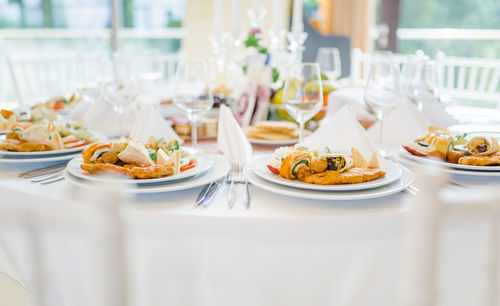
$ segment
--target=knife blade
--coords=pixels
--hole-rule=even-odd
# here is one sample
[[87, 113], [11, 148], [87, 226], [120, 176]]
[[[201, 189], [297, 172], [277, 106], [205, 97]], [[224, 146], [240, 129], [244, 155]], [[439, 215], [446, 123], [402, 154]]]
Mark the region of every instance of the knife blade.
[[213, 184], [213, 185], [211, 189], [208, 192], [205, 198], [200, 205], [204, 207], [204, 208], [208, 207], [208, 206], [213, 199], [217, 193], [221, 188], [223, 184], [224, 180], [220, 180], [211, 184]]
[[214, 182], [211, 183], [204, 186], [204, 187], [199, 194], [196, 200], [196, 205], [199, 207], [206, 197], [210, 189], [213, 186]]

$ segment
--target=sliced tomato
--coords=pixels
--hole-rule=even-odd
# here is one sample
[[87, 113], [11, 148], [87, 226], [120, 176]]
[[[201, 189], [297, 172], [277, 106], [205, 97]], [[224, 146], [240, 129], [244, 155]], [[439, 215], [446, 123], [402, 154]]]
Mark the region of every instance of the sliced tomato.
[[417, 151], [405, 145], [403, 145], [403, 148], [409, 152], [410, 153], [417, 156], [426, 157], [427, 155], [420, 153]]
[[81, 139], [73, 139], [75, 140], [65, 141], [64, 144], [69, 144], [82, 141]]
[[52, 108], [56, 110], [60, 110], [64, 108], [64, 105], [62, 103], [56, 102], [58, 103], [54, 104]]
[[279, 169], [276, 168], [270, 165], [267, 165], [268, 169], [273, 173], [275, 174], [279, 174]]
[[193, 168], [196, 166], [196, 161], [192, 161], [188, 164], [180, 167], [180, 171], [183, 172]]

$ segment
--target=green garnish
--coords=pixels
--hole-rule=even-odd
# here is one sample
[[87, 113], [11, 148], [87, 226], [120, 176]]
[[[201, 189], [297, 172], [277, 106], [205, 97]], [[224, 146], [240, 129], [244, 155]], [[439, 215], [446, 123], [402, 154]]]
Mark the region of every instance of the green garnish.
[[325, 150], [327, 154], [332, 154], [332, 153], [331, 149], [327, 146], [325, 146]]
[[154, 151], [150, 151], [149, 154], [150, 158], [155, 162], [157, 162], [157, 152], [153, 150]]
[[309, 161], [306, 159], [302, 160], [301, 160], [293, 165], [291, 172], [293, 176], [297, 177], [297, 172], [298, 168], [300, 168], [299, 166], [303, 165], [307, 166], [309, 165]]

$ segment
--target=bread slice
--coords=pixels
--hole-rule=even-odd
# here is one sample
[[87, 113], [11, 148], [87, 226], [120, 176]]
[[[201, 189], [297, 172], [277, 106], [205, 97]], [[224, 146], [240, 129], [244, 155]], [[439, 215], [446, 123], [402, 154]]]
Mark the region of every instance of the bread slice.
[[380, 165], [377, 152], [375, 151], [374, 150], [367, 164], [367, 168], [380, 168]]
[[49, 135], [49, 145], [52, 149], [53, 150], [62, 150], [64, 149], [64, 145], [62, 140], [58, 132], [51, 132]]
[[367, 163], [368, 164], [366, 160], [357, 148], [352, 148], [352, 150], [353, 166], [356, 168], [363, 168], [367, 167]]
[[261, 121], [253, 125], [253, 127], [259, 129], [257, 130], [263, 133], [273, 133], [288, 134], [292, 134], [292, 135], [296, 132], [298, 128], [296, 124], [291, 122], [285, 121]]

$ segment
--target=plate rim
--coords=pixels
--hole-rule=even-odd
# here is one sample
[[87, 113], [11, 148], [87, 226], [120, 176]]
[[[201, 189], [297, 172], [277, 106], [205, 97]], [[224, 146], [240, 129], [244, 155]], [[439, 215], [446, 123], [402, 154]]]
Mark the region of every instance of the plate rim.
[[[396, 163], [387, 159], [382, 162], [393, 164], [392, 165], [397, 168], [399, 173], [396, 176], [386, 180], [382, 180], [376, 183], [377, 180], [362, 183], [352, 184], [323, 185], [309, 184], [300, 182], [301, 186], [297, 186], [298, 182], [294, 181], [284, 181], [280, 182], [271, 180], [261, 175], [256, 169], [257, 165], [257, 161], [268, 159], [273, 155], [271, 154], [266, 154], [252, 161], [250, 168], [255, 175], [270, 182], [280, 185], [296, 188], [308, 190], [316, 190], [332, 192], [345, 191], [353, 191], [366, 190], [370, 189], [377, 188], [390, 184], [400, 179], [403, 173], [402, 167]], [[368, 187], [362, 188], [367, 185], [361, 185], [362, 184], [370, 183], [373, 185]]]
[[404, 157], [412, 160], [419, 163], [426, 163], [430, 165], [438, 165], [448, 169], [463, 170], [478, 172], [500, 172], [500, 166], [477, 166], [469, 165], [453, 164], [432, 159], [421, 157], [415, 156], [408, 152], [402, 147], [401, 147], [396, 150]]
[[[204, 168], [199, 167], [197, 172], [192, 171], [181, 177], [169, 176], [159, 178], [151, 179], [139, 179], [141, 180], [125, 179], [122, 180], [118, 179], [111, 179], [98, 176], [94, 176], [86, 175], [82, 173], [72, 171], [70, 164], [79, 162], [77, 160], [82, 160], [82, 156], [77, 156], [69, 161], [66, 169], [74, 176], [80, 179], [88, 181], [106, 183], [116, 183], [135, 184], [139, 185], [152, 184], [156, 184], [164, 182], [179, 180], [190, 178], [190, 177], [204, 173], [210, 170], [213, 166], [215, 162], [214, 157], [210, 154], [202, 153], [203, 156], [209, 159], [209, 165]], [[196, 168], [188, 170], [188, 171], [197, 169]], [[82, 163], [80, 161], [79, 165]], [[183, 173], [186, 174], [187, 171]], [[80, 169], [80, 167], [77, 168]]]
[[76, 153], [74, 154], [66, 154], [62, 155], [52, 156], [33, 158], [0, 158], [0, 164], [13, 164], [34, 163], [45, 163], [70, 160], [80, 155], [80, 153]]
[[277, 146], [282, 145], [280, 146], [287, 145], [293, 145], [298, 143], [299, 141], [297, 137], [297, 139], [281, 140], [271, 140], [261, 139], [251, 138], [247, 136], [247, 140], [248, 139], [250, 143], [259, 145], [272, 146]]
[[[389, 196], [405, 190], [414, 181], [414, 177], [411, 171], [405, 167], [401, 167], [403, 173], [400, 179], [387, 185], [376, 188], [361, 190], [344, 191], [336, 192], [331, 192], [319, 190], [307, 190], [307, 192], [302, 194], [298, 191], [302, 189], [273, 183], [258, 177], [256, 174], [252, 173], [248, 176], [248, 180], [255, 186], [270, 192], [282, 195], [305, 199], [309, 199], [329, 201], [341, 201], [362, 200], [379, 198]], [[396, 186], [392, 185], [400, 181], [402, 185]], [[379, 191], [389, 188], [389, 186], [393, 186], [392, 188], [381, 192]], [[278, 186], [279, 188], [272, 187], [274, 185]], [[259, 182], [260, 179], [263, 182]]]
[[[130, 185], [135, 187], [126, 189], [125, 192], [129, 194], [152, 194], [163, 193], [186, 190], [206, 185], [219, 180], [226, 176], [230, 169], [230, 164], [223, 156], [216, 154], [208, 154], [213, 157], [214, 163], [213, 167], [204, 172], [198, 174], [174, 184], [165, 182], [167, 184], [157, 185], [150, 185], [152, 186], [145, 185], [141, 187], [137, 184]], [[74, 177], [67, 168], [63, 171], [63, 175], [71, 184], [75, 184], [76, 186], [89, 187], [92, 182], [86, 183], [86, 181]], [[223, 168], [218, 176], [210, 175], [212, 171], [216, 171], [218, 165]], [[192, 183], [186, 187], [181, 184]], [[200, 181], [193, 184], [196, 179], [200, 179]], [[201, 179], [206, 178], [205, 181]], [[176, 180], [170, 181], [175, 182]]]

